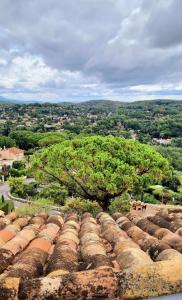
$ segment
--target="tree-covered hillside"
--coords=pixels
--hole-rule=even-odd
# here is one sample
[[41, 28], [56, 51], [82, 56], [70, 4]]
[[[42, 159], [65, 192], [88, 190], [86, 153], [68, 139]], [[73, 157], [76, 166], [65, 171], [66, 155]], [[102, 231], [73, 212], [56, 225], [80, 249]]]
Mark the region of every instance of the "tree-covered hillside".
[[[182, 142], [182, 101], [159, 100], [124, 103], [116, 101], [103, 100], [89, 101], [81, 103], [68, 103], [52, 104], [48, 103], [22, 104], [18, 104], [0, 103], [0, 110], [1, 117], [0, 124], [0, 146], [14, 145], [14, 141], [19, 147], [27, 150], [56, 143], [65, 136], [65, 133], [72, 136], [77, 135], [100, 135], [105, 136], [110, 135], [135, 139], [143, 143], [151, 144], [166, 157], [169, 158], [173, 166], [178, 170], [182, 170], [182, 160], [181, 156]], [[4, 136], [8, 136], [12, 139], [4, 139]], [[60, 132], [64, 134], [59, 136]], [[54, 132], [53, 136], [50, 132]], [[40, 142], [43, 137], [44, 139]]]

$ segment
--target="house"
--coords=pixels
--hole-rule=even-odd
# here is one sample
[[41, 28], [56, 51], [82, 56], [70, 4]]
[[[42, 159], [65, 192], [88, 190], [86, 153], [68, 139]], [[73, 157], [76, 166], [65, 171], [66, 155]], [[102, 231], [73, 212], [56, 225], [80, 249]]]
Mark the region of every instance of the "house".
[[10, 148], [1, 150], [0, 153], [0, 168], [3, 168], [1, 167], [5, 165], [7, 166], [11, 166], [13, 162], [14, 161], [19, 160], [23, 160], [25, 159], [24, 154], [24, 150], [20, 149], [16, 147], [12, 147]]
[[158, 144], [168, 145], [171, 144], [172, 140], [173, 139], [167, 138], [169, 139], [159, 138], [153, 138], [153, 141]]

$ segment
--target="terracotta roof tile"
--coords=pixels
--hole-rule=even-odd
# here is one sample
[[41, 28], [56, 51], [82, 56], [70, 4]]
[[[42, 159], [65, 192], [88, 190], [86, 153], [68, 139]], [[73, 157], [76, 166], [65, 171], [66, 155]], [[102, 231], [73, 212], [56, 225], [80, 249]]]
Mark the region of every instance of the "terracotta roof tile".
[[79, 217], [75, 212], [66, 216], [40, 214], [36, 216], [27, 216], [19, 218], [14, 214], [0, 217], [1, 228], [0, 233], [0, 299], [33, 299], [81, 299], [131, 299], [153, 297], [160, 295], [182, 292], [182, 238], [180, 233], [182, 226], [182, 213], [173, 211], [164, 214], [158, 213], [152, 218], [132, 212], [126, 216], [117, 213], [112, 216], [106, 213], [99, 213], [96, 219], [88, 212]]

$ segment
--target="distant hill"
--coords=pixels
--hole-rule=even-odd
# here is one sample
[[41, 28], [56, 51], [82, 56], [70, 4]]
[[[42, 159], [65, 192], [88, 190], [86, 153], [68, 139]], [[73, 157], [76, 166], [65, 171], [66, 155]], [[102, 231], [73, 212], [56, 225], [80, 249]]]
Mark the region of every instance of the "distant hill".
[[30, 104], [34, 103], [47, 104], [69, 105], [78, 105], [84, 107], [95, 107], [100, 108], [105, 107], [112, 107], [110, 106], [121, 107], [127, 105], [142, 105], [147, 102], [147, 103], [158, 104], [160, 103], [165, 104], [173, 102], [182, 102], [182, 100], [160, 99], [153, 100], [149, 100], [135, 101], [136, 100], [128, 101], [111, 100], [101, 99], [96, 100], [78, 101], [73, 101], [75, 100], [69, 101], [70, 100], [64, 101], [50, 101], [50, 102], [46, 100], [27, 100], [13, 99], [7, 98], [0, 96], [0, 103], [4, 103], [23, 104]]

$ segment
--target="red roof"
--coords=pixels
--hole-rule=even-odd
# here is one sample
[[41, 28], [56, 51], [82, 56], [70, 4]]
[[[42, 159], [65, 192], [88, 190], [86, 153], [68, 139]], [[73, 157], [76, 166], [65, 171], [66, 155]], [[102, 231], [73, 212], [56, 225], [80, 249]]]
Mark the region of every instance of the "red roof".
[[11, 153], [15, 154], [19, 154], [25, 152], [23, 150], [16, 147], [12, 147], [8, 149], [5, 150], [7, 150]]

